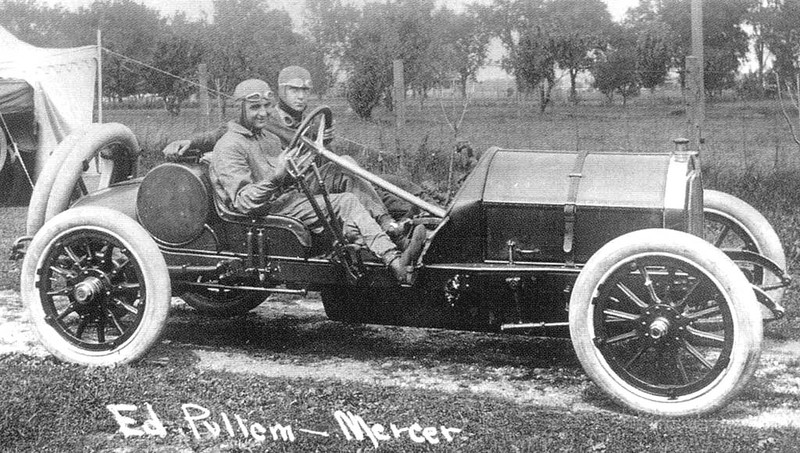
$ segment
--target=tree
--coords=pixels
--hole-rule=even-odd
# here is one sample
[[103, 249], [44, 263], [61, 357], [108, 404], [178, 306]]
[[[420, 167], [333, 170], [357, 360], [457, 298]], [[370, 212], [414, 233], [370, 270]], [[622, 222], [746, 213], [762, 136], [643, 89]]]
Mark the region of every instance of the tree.
[[150, 90], [161, 97], [168, 111], [176, 115], [180, 113], [180, 105], [192, 92], [196, 91], [196, 87], [185, 81], [194, 79], [198, 65], [203, 61], [203, 48], [200, 39], [208, 25], [201, 22], [187, 22], [185, 15], [178, 15], [174, 17], [156, 44], [152, 66], [164, 72], [152, 70], [148, 80]]
[[793, 85], [800, 70], [800, 35], [797, 28], [800, 18], [800, 0], [782, 0], [768, 5], [761, 13], [763, 39], [767, 48], [771, 51], [775, 58], [773, 65], [773, 69], [782, 81]]
[[431, 16], [434, 4], [432, 0], [401, 0], [384, 4], [372, 3], [365, 5], [350, 38], [350, 44], [343, 55], [350, 79], [348, 86], [348, 97], [355, 112], [367, 120], [371, 115], [371, 109], [379, 103], [381, 99], [391, 100], [392, 60], [401, 59], [404, 63], [404, 77], [408, 85], [424, 91], [431, 86], [431, 74], [436, 73], [429, 68], [433, 26]]
[[81, 34], [79, 40], [94, 43], [96, 27], [102, 31], [102, 46], [113, 53], [105, 53], [103, 61], [103, 90], [105, 95], [112, 96], [118, 99], [138, 93], [143, 86], [142, 82], [149, 73], [139, 63], [152, 64], [158, 38], [163, 33], [166, 22], [156, 10], [130, 0], [112, 0], [103, 2], [98, 1], [85, 8], [80, 8], [77, 13], [78, 21], [83, 25], [77, 32]]
[[752, 31], [751, 37], [753, 42], [753, 50], [756, 58], [757, 66], [757, 70], [756, 74], [757, 80], [757, 90], [759, 94], [763, 95], [765, 84], [764, 77], [766, 62], [766, 55], [768, 47], [767, 40], [768, 29], [770, 25], [772, 12], [772, 6], [770, 0], [756, 1], [756, 4], [749, 11], [746, 16], [746, 22], [751, 27]]
[[7, 29], [18, 38], [33, 45], [47, 47], [72, 46], [89, 44], [89, 42], [76, 42], [75, 37], [71, 32], [72, 28], [68, 26], [69, 20], [74, 14], [67, 11], [61, 6], [50, 7], [46, 5], [40, 5], [34, 0], [4, 0], [0, 5], [0, 25]]
[[631, 22], [627, 24], [635, 38], [635, 58], [639, 81], [642, 87], [652, 91], [665, 82], [671, 64], [674, 47], [672, 37], [672, 33], [668, 25], [657, 20]]
[[545, 4], [545, 15], [549, 23], [547, 32], [553, 44], [553, 52], [557, 63], [561, 69], [568, 71], [570, 79], [570, 98], [577, 103], [577, 75], [581, 72], [590, 68], [596, 51], [605, 49], [613, 22], [606, 5], [602, 0], [553, 0]]
[[263, 0], [214, 0], [214, 22], [209, 27], [204, 41], [209, 69], [209, 73], [218, 91], [230, 93], [238, 82], [248, 78], [260, 78], [271, 84], [274, 90], [278, 72], [284, 67], [291, 64], [304, 64], [304, 54], [306, 41], [292, 30], [291, 17], [284, 11], [267, 9]]
[[544, 0], [495, 0], [491, 5], [475, 7], [476, 13], [479, 19], [484, 25], [490, 36], [499, 38], [501, 42], [506, 49], [508, 56], [503, 58], [501, 67], [512, 74], [516, 74], [517, 69], [516, 62], [517, 47], [522, 36], [527, 32], [534, 29], [543, 30], [544, 20]]
[[[739, 60], [745, 57], [748, 47], [748, 35], [742, 28], [749, 9], [753, 4], [753, 0], [705, 0], [703, 5], [704, 57], [704, 75], [706, 94], [712, 96], [731, 86], [739, 66]], [[676, 45], [673, 63], [676, 67], [681, 68], [681, 77], [682, 83], [685, 72], [685, 57], [691, 54], [691, 0], [662, 0], [659, 16], [663, 22], [667, 24], [676, 36]]]
[[444, 62], [447, 70], [452, 70], [458, 74], [460, 89], [462, 96], [466, 96], [466, 87], [469, 80], [473, 80], [479, 68], [486, 62], [488, 45], [490, 37], [478, 15], [477, 9], [473, 7], [459, 15], [447, 9], [440, 10], [434, 17], [434, 21], [437, 25], [437, 36], [442, 44], [434, 46], [434, 49], [440, 49], [444, 55], [438, 60]]
[[530, 27], [521, 37], [515, 47], [515, 51], [512, 56], [518, 88], [522, 91], [539, 90], [540, 100], [540, 112], [544, 113], [546, 108], [550, 101], [550, 95], [555, 82], [555, 71], [556, 59], [553, 50], [553, 45], [546, 33], [539, 27]]
[[611, 41], [608, 48], [597, 60], [591, 70], [594, 77], [594, 87], [603, 93], [611, 103], [615, 92], [623, 97], [623, 107], [627, 102], [628, 97], [639, 95], [641, 84], [641, 74], [638, 67], [639, 63], [639, 54], [637, 30], [633, 27], [619, 27], [615, 37]]
[[314, 77], [315, 81], [320, 80], [318, 90], [326, 89], [335, 83], [342, 68], [342, 62], [346, 51], [350, 46], [351, 37], [355, 31], [361, 12], [355, 7], [343, 4], [341, 0], [306, 0], [305, 19], [309, 39], [310, 53], [314, 62], [309, 69]]

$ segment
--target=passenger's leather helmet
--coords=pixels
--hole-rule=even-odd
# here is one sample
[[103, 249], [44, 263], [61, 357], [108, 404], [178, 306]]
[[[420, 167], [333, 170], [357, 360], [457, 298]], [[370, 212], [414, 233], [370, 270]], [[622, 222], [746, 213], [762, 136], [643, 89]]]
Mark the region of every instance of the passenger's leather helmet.
[[312, 89], [313, 85], [309, 71], [299, 66], [290, 66], [281, 70], [278, 77], [278, 83], [279, 87], [290, 86], [290, 87]]

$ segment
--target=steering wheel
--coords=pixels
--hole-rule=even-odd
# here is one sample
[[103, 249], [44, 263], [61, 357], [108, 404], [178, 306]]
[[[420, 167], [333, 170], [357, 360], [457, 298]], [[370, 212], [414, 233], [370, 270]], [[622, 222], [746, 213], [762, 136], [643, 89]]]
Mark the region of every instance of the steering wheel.
[[[331, 125], [333, 120], [332, 112], [330, 108], [326, 106], [320, 106], [312, 111], [302, 122], [288, 144], [288, 149], [299, 149], [291, 159], [294, 167], [300, 173], [304, 173], [306, 164], [315, 156], [317, 151], [324, 149], [323, 137], [325, 129]], [[307, 135], [318, 118], [320, 118], [314, 138]]]

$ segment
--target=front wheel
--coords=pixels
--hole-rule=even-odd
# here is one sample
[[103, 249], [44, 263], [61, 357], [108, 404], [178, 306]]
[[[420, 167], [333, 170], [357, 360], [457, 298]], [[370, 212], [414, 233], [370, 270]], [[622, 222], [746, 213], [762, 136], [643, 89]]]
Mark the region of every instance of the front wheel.
[[738, 394], [752, 378], [758, 364], [762, 337], [761, 319], [755, 295], [745, 277], [727, 256], [708, 242], [688, 234], [672, 230], [654, 229], [633, 232], [611, 241], [590, 258], [576, 281], [569, 306], [569, 323], [574, 349], [588, 376], [616, 402], [635, 411], [661, 416], [690, 416], [710, 413], [722, 408]]
[[47, 349], [60, 360], [86, 365], [108, 366], [136, 361], [149, 351], [159, 338], [166, 324], [171, 300], [170, 279], [164, 259], [155, 243], [142, 227], [125, 215], [107, 208], [81, 207], [63, 212], [44, 224], [31, 241], [23, 263], [21, 275], [21, 297], [29, 312], [36, 334]]

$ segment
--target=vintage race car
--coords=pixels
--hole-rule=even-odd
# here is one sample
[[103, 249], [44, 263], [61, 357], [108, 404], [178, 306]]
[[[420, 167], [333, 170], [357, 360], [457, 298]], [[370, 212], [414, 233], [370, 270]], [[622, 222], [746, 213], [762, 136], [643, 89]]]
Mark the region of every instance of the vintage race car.
[[[782, 290], [789, 282], [781, 243], [765, 219], [746, 203], [721, 192], [703, 191], [698, 156], [682, 143], [668, 153], [579, 152], [488, 149], [446, 210], [435, 206], [377, 177], [324, 148], [319, 135], [330, 108], [316, 109], [296, 132], [273, 128], [304, 152], [290, 163], [294, 176], [313, 174], [317, 158], [324, 158], [418, 206], [423, 213], [413, 221], [427, 226], [428, 239], [414, 270], [414, 284], [400, 285], [378, 259], [344, 239], [339, 222], [329, 217], [327, 203], [316, 206], [323, 228], [312, 231], [296, 219], [282, 216], [253, 217], [221, 215], [216, 209], [205, 166], [197, 161], [161, 164], [142, 177], [135, 177], [137, 142], [130, 130], [119, 124], [96, 125], [66, 138], [50, 158], [35, 187], [27, 219], [28, 235], [16, 241], [15, 254], [22, 257], [21, 292], [38, 336], [49, 351], [62, 360], [90, 365], [112, 365], [139, 360], [157, 341], [167, 321], [172, 295], [179, 296], [200, 312], [221, 317], [242, 314], [265, 302], [269, 294], [319, 291], [328, 317], [338, 321], [546, 335], [569, 335], [580, 362], [591, 379], [615, 401], [632, 410], [666, 416], [707, 414], [724, 406], [749, 383], [759, 363], [763, 318], [780, 319]], [[101, 175], [87, 185], [88, 172]]]

